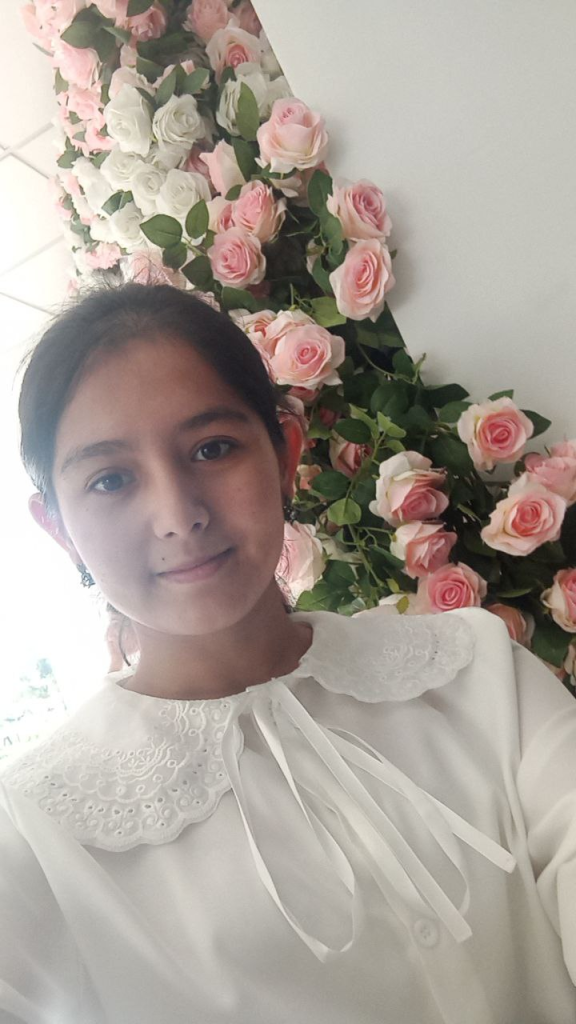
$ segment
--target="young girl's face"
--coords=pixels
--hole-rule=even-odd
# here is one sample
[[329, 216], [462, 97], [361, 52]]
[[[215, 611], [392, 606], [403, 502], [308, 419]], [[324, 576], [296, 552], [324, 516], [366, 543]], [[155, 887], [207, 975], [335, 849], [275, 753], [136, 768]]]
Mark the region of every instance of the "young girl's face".
[[[109, 602], [136, 622], [164, 633], [196, 635], [232, 626], [270, 594], [283, 541], [282, 497], [290, 494], [303, 436], [293, 424], [287, 429], [287, 451], [278, 454], [261, 419], [197, 352], [187, 344], [163, 339], [161, 343], [133, 340], [117, 353], [101, 357], [81, 381], [61, 419], [57, 433], [53, 477], [63, 527], [60, 539], [76, 563], [84, 562]], [[193, 565], [191, 572], [173, 573]]]

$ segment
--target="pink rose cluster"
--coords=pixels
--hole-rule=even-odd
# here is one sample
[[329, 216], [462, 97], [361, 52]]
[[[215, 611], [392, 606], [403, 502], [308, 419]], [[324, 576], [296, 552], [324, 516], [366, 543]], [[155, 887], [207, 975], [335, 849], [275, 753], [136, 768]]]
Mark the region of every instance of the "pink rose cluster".
[[269, 309], [253, 314], [237, 310], [233, 317], [255, 345], [265, 362], [274, 381], [281, 385], [287, 385], [313, 394], [320, 386], [340, 384], [340, 378], [335, 370], [345, 359], [345, 345], [343, 339], [317, 324], [311, 317], [299, 310], [285, 311], [277, 314]]
[[520, 458], [527, 442], [534, 432], [533, 424], [508, 396], [480, 404], [473, 404], [460, 416], [457, 426], [459, 437], [467, 444], [469, 453], [476, 468], [480, 470], [492, 470], [496, 463], [510, 463]]
[[445, 511], [449, 503], [448, 497], [443, 491], [446, 481], [446, 471], [442, 469], [433, 469], [431, 460], [415, 451], [404, 451], [380, 463], [378, 480], [376, 486], [376, 499], [370, 503], [370, 510], [384, 519], [391, 525], [399, 526], [403, 523], [436, 519]]

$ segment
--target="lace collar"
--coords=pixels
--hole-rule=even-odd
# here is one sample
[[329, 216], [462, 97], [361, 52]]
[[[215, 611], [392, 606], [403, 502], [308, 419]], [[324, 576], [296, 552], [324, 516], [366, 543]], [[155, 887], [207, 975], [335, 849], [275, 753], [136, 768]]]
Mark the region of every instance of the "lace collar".
[[0, 776], [0, 781], [30, 799], [81, 842], [109, 850], [125, 850], [140, 844], [157, 844], [173, 840], [189, 823], [205, 820], [215, 810], [223, 794], [231, 788], [230, 767], [223, 753], [223, 741], [228, 743], [230, 758], [237, 762], [243, 749], [242, 715], [254, 713], [254, 705], [274, 705], [303, 678], [312, 678], [327, 690], [366, 702], [409, 700], [451, 681], [473, 656], [474, 632], [464, 618], [455, 613], [409, 617], [388, 615], [376, 610], [348, 618], [329, 612], [295, 613], [293, 618], [313, 625], [313, 642], [294, 671], [224, 698], [188, 700], [159, 698], [124, 689], [121, 684], [132, 672], [113, 673], [104, 679], [103, 686], [47, 739], [7, 766]]

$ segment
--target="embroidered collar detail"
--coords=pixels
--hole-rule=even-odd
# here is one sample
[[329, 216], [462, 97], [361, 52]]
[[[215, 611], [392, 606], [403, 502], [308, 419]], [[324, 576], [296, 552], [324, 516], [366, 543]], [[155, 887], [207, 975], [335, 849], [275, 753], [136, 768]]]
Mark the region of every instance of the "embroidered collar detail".
[[[0, 777], [0, 805], [19, 805], [18, 826], [26, 839], [27, 821], [25, 806], [31, 801], [80, 843], [115, 852], [170, 842], [188, 825], [211, 816], [225, 792], [233, 791], [258, 875], [280, 912], [317, 958], [325, 962], [344, 953], [355, 942], [353, 901], [361, 898], [347, 853], [330, 830], [330, 818], [320, 814], [320, 807], [335, 808], [389, 906], [409, 929], [413, 921], [434, 914], [458, 943], [472, 934], [465, 916], [469, 903], [469, 885], [465, 863], [457, 839], [468, 845], [500, 869], [511, 872], [516, 863], [508, 852], [422, 789], [358, 735], [316, 721], [292, 690], [301, 679], [315, 680], [325, 689], [365, 702], [408, 700], [451, 681], [472, 660], [475, 633], [465, 618], [455, 613], [408, 618], [375, 613], [347, 619], [332, 613], [295, 613], [314, 628], [313, 642], [294, 672], [225, 698], [198, 700], [159, 699], [123, 689], [117, 672], [47, 739], [8, 767]], [[265, 860], [256, 837], [270, 825], [270, 813], [245, 782], [242, 767], [245, 715], [249, 717], [309, 824], [299, 842], [299, 861], [306, 860], [326, 882], [324, 896], [331, 909], [307, 929], [283, 892], [291, 891], [283, 876], [291, 867]], [[387, 815], [386, 805], [392, 791], [410, 803], [424, 828], [442, 848], [465, 887], [459, 906], [454, 905]], [[361, 781], [364, 772], [377, 781], [379, 796], [376, 801]], [[128, 725], [131, 747], [125, 746]]]
[[[105, 677], [103, 686], [45, 741], [14, 761], [0, 774], [0, 781], [31, 799], [80, 842], [108, 850], [126, 850], [140, 844], [159, 844], [173, 840], [190, 823], [202, 821], [213, 813], [224, 793], [231, 789], [230, 768], [223, 753], [223, 739], [228, 734], [228, 759], [237, 762], [243, 751], [242, 715], [253, 713], [254, 703], [277, 703], [280, 693], [290, 690], [303, 678], [312, 678], [327, 690], [366, 702], [409, 700], [451, 681], [473, 656], [474, 632], [466, 620], [452, 613], [412, 617], [387, 615], [376, 610], [348, 618], [329, 612], [295, 613], [293, 618], [313, 625], [313, 642], [293, 672], [224, 698], [189, 700], [155, 698], [122, 688], [121, 682], [132, 674], [130, 670]], [[125, 743], [128, 722], [130, 746]]]

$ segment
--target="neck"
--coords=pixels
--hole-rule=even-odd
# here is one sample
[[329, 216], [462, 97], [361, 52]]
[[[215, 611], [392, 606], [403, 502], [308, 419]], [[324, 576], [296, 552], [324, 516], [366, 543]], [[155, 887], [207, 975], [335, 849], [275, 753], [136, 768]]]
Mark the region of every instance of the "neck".
[[228, 628], [202, 636], [175, 636], [157, 633], [140, 626], [136, 626], [140, 648], [139, 663], [126, 688], [148, 695], [168, 699], [209, 699], [225, 697], [242, 691], [246, 688], [293, 671], [310, 645], [312, 638], [312, 628], [304, 623], [296, 623], [286, 611], [278, 588], [274, 585], [274, 592], [265, 594], [262, 600], [247, 616]]

